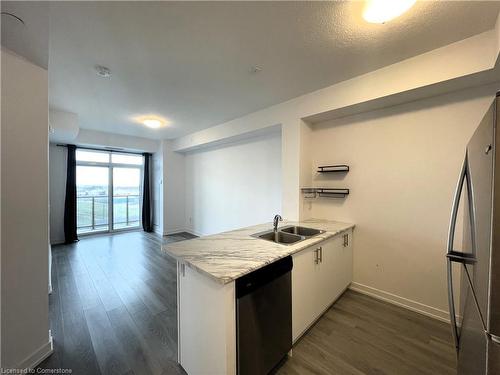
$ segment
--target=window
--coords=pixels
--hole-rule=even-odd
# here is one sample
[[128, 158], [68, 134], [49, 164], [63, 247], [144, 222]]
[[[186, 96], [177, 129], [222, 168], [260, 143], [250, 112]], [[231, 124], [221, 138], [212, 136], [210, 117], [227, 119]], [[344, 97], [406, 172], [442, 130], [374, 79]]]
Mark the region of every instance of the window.
[[107, 167], [102, 167], [77, 165], [76, 170], [77, 200], [77, 229], [79, 233], [98, 231], [105, 231], [109, 230], [109, 201], [108, 197], [109, 189], [109, 171]]
[[77, 230], [79, 234], [96, 232], [120, 230], [139, 227], [141, 222], [142, 198], [143, 159], [141, 155], [79, 149], [76, 153], [77, 166], [76, 170], [77, 188]]
[[90, 162], [109, 163], [109, 159], [110, 155], [109, 152], [100, 152], [77, 149], [76, 152], [76, 159], [77, 161], [86, 162]]
[[123, 154], [121, 154], [115, 153], [111, 155], [111, 159], [113, 164], [125, 164], [142, 165], [143, 163], [143, 157], [139, 155]]
[[136, 227], [140, 225], [141, 201], [141, 172], [139, 168], [135, 168], [113, 167], [113, 227], [116, 229], [121, 228]]

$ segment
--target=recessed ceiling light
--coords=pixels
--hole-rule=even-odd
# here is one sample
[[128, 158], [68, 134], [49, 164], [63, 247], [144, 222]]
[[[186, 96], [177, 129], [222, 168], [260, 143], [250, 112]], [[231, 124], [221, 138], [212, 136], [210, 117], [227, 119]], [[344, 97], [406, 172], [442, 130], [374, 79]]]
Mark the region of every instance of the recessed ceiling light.
[[96, 65], [95, 68], [97, 75], [104, 78], [110, 78], [111, 76], [111, 70], [107, 67], [100, 65]]
[[155, 129], [160, 127], [162, 124], [162, 123], [160, 120], [156, 119], [149, 118], [151, 119], [145, 119], [141, 122], [147, 127]]
[[363, 13], [363, 17], [367, 22], [374, 23], [378, 23], [382, 24], [395, 18], [399, 16], [407, 11], [415, 4], [416, 0], [367, 0]]

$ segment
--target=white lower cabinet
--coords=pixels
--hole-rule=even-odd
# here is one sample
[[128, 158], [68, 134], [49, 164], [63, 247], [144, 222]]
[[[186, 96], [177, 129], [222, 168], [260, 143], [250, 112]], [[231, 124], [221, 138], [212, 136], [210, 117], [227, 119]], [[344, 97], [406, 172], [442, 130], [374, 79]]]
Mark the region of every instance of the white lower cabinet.
[[294, 342], [313, 324], [350, 284], [352, 280], [352, 230], [349, 230], [293, 255], [292, 286], [292, 330]]
[[235, 281], [223, 285], [206, 276], [198, 271], [178, 262], [177, 267], [177, 276], [178, 360], [188, 375], [236, 375], [236, 322], [235, 299]]

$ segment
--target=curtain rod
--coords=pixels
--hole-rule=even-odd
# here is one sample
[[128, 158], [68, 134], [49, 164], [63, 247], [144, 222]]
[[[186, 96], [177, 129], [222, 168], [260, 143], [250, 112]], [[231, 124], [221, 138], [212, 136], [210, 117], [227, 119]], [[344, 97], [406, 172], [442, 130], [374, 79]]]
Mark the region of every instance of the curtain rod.
[[[126, 153], [130, 154], [143, 155], [143, 153], [142, 152], [138, 152], [128, 151], [124, 149], [120, 148], [114, 148], [108, 147], [100, 148], [81, 146], [74, 145], [77, 149], [81, 149], [97, 151], [104, 151], [112, 153]], [[57, 147], [66, 147], [69, 145], [65, 144], [56, 144]]]

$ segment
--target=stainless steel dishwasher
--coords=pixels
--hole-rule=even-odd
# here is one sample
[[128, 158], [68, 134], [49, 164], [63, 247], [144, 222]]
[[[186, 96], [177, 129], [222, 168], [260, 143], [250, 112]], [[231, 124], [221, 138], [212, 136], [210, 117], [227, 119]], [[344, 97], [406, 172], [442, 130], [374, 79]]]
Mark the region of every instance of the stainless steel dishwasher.
[[236, 313], [237, 335], [237, 367], [239, 375], [266, 375], [277, 366], [292, 348], [292, 324], [291, 283], [292, 258], [289, 256], [255, 271], [236, 280]]

